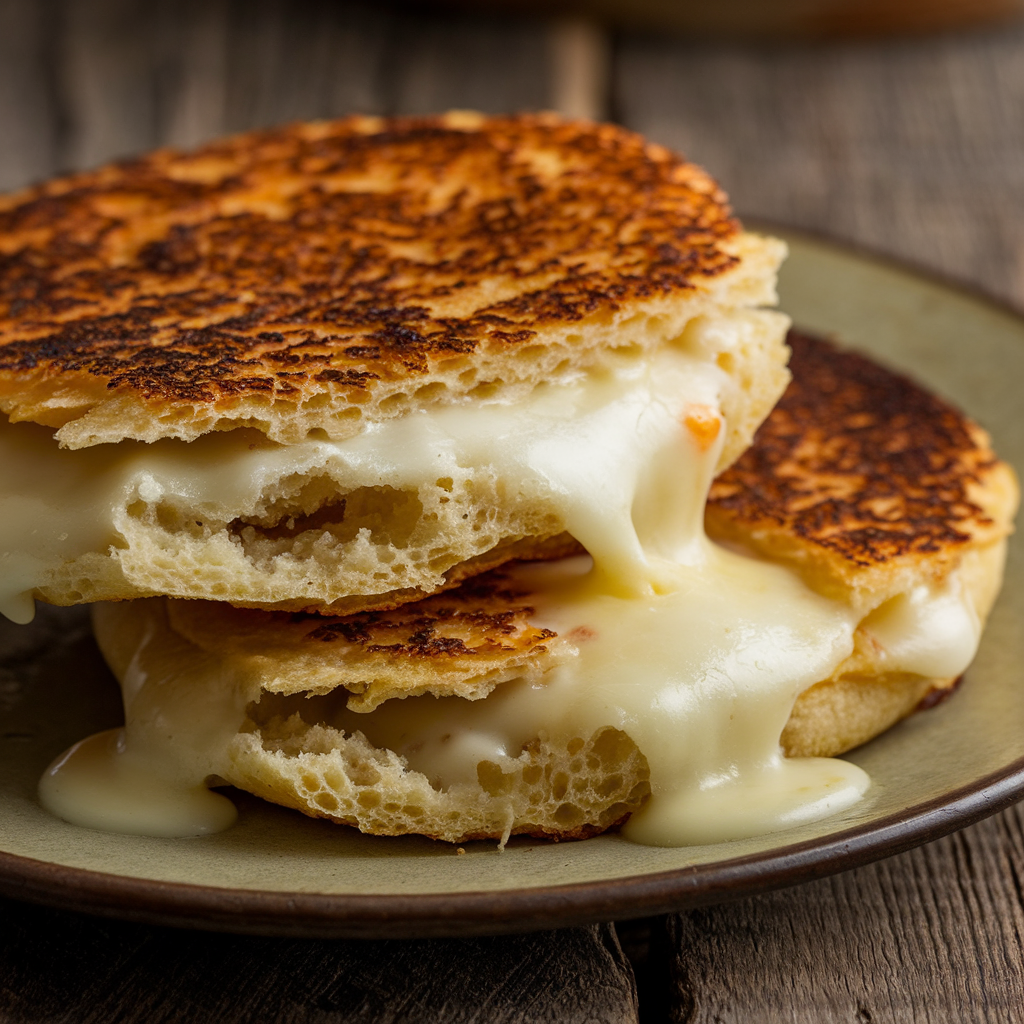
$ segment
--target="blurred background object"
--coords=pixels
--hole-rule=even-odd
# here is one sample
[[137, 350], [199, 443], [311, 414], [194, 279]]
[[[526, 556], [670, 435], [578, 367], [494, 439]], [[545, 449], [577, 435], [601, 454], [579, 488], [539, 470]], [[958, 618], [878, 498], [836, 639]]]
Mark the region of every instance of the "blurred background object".
[[951, 30], [1007, 20], [1023, 13], [1023, 0], [713, 0], [503, 0], [414, 0], [409, 6], [436, 9], [450, 8], [520, 14], [587, 17], [619, 28], [647, 30], [668, 30], [684, 34], [714, 36], [823, 38], [841, 36], [871, 36]]
[[549, 27], [551, 73], [549, 106], [567, 116], [598, 120], [608, 116], [611, 99], [611, 37], [597, 21], [576, 17], [565, 17], [553, 20]]

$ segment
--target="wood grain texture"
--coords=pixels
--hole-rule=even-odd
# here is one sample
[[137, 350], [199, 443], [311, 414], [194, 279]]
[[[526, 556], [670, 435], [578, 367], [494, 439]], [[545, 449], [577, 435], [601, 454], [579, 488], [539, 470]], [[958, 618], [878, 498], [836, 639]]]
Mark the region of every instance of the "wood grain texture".
[[153, 48], [157, 60], [151, 71], [155, 77], [159, 142], [163, 145], [190, 147], [224, 133], [227, 129], [226, 109], [228, 37], [231, 29], [228, 0], [155, 0], [147, 27], [155, 36]]
[[0, 1023], [35, 1024], [42, 1021], [75, 1024], [213, 1024], [278, 1024], [392, 1024], [443, 1021], [449, 1024], [625, 1024], [637, 1020], [636, 995], [631, 972], [610, 925], [496, 939], [333, 942], [225, 936], [99, 920], [0, 900]]
[[1016, 808], [965, 831], [896, 858], [790, 890], [675, 917], [670, 921], [669, 938], [676, 954], [672, 975], [674, 1020], [688, 1024], [784, 1024], [863, 1024], [893, 1021], [903, 1024], [938, 1024], [1024, 1020], [1024, 913], [1021, 906], [1024, 848], [1020, 811]]
[[58, 49], [55, 76], [59, 84], [62, 119], [66, 127], [59, 159], [62, 167], [81, 168], [157, 146], [159, 139], [156, 82], [157, 57], [154, 34], [149, 31], [154, 8], [131, 0], [90, 0], [84, 3], [62, 0], [56, 42]]
[[22, 0], [0, 0], [0, 145], [0, 190], [11, 189], [51, 174], [55, 164], [59, 130], [51, 78], [53, 63], [50, 59], [55, 15], [54, 5], [46, 0], [30, 4]]
[[392, 89], [388, 112], [418, 114], [456, 108], [480, 110], [487, 113], [544, 108], [550, 104], [550, 77], [548, 62], [548, 43], [544, 25], [538, 22], [503, 19], [466, 19], [443, 20], [409, 17], [399, 24], [388, 66]]
[[316, 0], [261, 0], [255, 3], [231, 3], [228, 34], [227, 95], [226, 129], [234, 131], [300, 119], [337, 117], [352, 112], [381, 113], [385, 107], [386, 83], [382, 65], [395, 28], [393, 16], [382, 9]]
[[619, 47], [616, 106], [623, 121], [713, 169], [741, 212], [826, 231], [971, 280], [1024, 304], [1024, 139], [1020, 112], [1024, 103], [1024, 26], [1002, 31], [899, 41], [798, 46], [691, 45], [646, 38], [625, 39]]
[[551, 81], [547, 32], [543, 22], [464, 16], [443, 21], [378, 5], [331, 0], [0, 0], [0, 128], [13, 143], [0, 147], [0, 188], [14, 188], [62, 170], [80, 169], [162, 145], [191, 146], [218, 135], [295, 120], [338, 117], [351, 113], [423, 113], [463, 107], [495, 112], [548, 106]]

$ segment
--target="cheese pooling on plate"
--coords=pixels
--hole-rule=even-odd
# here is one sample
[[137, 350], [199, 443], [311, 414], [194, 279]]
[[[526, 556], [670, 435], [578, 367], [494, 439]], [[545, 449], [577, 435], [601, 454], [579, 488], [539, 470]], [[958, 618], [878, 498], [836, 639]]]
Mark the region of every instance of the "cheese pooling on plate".
[[[714, 362], [668, 347], [647, 363], [630, 362], [567, 387], [540, 388], [525, 402], [486, 410], [456, 407], [380, 426], [378, 436], [330, 443], [331, 453], [383, 483], [400, 483], [433, 458], [438, 474], [489, 461], [510, 488], [540, 490], [592, 556], [518, 565], [510, 579], [529, 595], [533, 624], [558, 636], [544, 674], [495, 681], [473, 700], [433, 693], [386, 701], [365, 714], [347, 706], [343, 689], [316, 699], [331, 727], [393, 751], [437, 793], [453, 799], [476, 786], [481, 762], [507, 769], [532, 739], [588, 737], [605, 728], [619, 729], [636, 743], [650, 769], [650, 797], [624, 828], [629, 839], [659, 845], [710, 843], [782, 829], [838, 812], [857, 801], [869, 785], [863, 770], [837, 759], [783, 757], [778, 739], [799, 693], [829, 676], [851, 655], [858, 626], [886, 652], [888, 670], [949, 677], [959, 674], [973, 657], [980, 629], [970, 597], [954, 572], [941, 587], [922, 587], [869, 613], [811, 591], [791, 569], [712, 544], [703, 533], [703, 508], [722, 445], [721, 393], [728, 380]], [[205, 788], [210, 781], [233, 781], [250, 708], [266, 694], [260, 652], [228, 657], [176, 631], [165, 600], [157, 599], [97, 608], [97, 636], [124, 689], [126, 727], [82, 742], [56, 762], [41, 780], [40, 798], [55, 814], [88, 827], [161, 835], [197, 835], [223, 828], [234, 819], [230, 802]], [[252, 472], [244, 452], [210, 477], [214, 487]]]

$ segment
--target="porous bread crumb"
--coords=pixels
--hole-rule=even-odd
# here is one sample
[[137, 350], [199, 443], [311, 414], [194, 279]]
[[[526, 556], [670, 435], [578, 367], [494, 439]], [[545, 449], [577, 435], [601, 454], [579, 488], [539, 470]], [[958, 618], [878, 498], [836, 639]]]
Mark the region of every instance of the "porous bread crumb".
[[424, 774], [407, 768], [403, 759], [391, 751], [373, 747], [361, 733], [346, 735], [326, 725], [310, 724], [297, 714], [251, 725], [231, 743], [226, 781], [268, 800], [379, 835], [419, 834], [456, 843], [478, 839], [506, 839], [519, 834], [562, 839], [585, 838], [618, 824], [643, 803], [650, 791], [646, 761], [631, 740], [617, 729], [602, 729], [588, 739], [537, 740], [525, 747], [510, 772], [487, 760], [478, 765], [476, 783], [457, 784], [445, 789], [433, 786]]

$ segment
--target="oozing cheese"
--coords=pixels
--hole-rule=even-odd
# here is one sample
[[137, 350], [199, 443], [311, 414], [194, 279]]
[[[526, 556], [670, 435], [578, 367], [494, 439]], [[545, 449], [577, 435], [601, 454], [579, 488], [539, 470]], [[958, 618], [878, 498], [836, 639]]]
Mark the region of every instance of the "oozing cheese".
[[626, 598], [608, 593], [586, 558], [518, 568], [515, 574], [532, 587], [537, 622], [575, 640], [578, 656], [553, 669], [542, 685], [513, 684], [480, 701], [418, 699], [389, 702], [370, 714], [349, 716], [345, 726], [362, 731], [372, 743], [404, 753], [410, 766], [443, 787], [474, 780], [479, 760], [509, 763], [534, 736], [587, 737], [608, 725], [628, 733], [646, 757], [651, 771], [652, 799], [626, 826], [625, 835], [643, 843], [672, 846], [714, 842], [772, 831], [833, 813], [857, 801], [869, 783], [861, 769], [836, 759], [784, 759], [777, 741], [799, 691], [830, 674], [850, 652], [855, 621], [851, 611], [814, 594], [786, 569], [740, 556], [703, 542], [690, 551], [690, 561], [665, 570], [673, 585], [666, 593]]
[[[651, 765], [652, 798], [624, 829], [628, 838], [655, 845], [706, 843], [770, 832], [835, 813], [859, 799], [869, 782], [860, 768], [838, 759], [782, 757], [778, 739], [799, 691], [832, 673], [850, 652], [856, 617], [849, 608], [810, 592], [792, 572], [702, 542], [689, 551], [700, 556], [671, 570], [676, 586], [664, 594], [625, 597], [609, 593], [585, 557], [517, 568], [516, 573], [532, 589], [538, 622], [573, 640], [576, 653], [551, 670], [541, 683], [509, 682], [481, 701], [425, 696], [387, 702], [366, 715], [346, 709], [327, 723], [348, 733], [360, 731], [376, 746], [393, 750], [438, 788], [473, 786], [482, 760], [510, 770], [523, 745], [536, 737], [571, 738], [612, 726], [630, 734]], [[205, 653], [173, 632], [161, 600], [97, 607], [97, 635], [123, 686], [127, 727], [85, 740], [55, 762], [41, 781], [40, 796], [51, 812], [88, 827], [163, 836], [204, 834], [225, 827], [234, 819], [230, 802], [204, 788], [206, 781], [231, 775], [231, 747], [260, 693], [259, 680], [243, 661]], [[887, 667], [896, 672], [926, 668], [947, 679], [965, 668], [973, 610], [955, 575], [939, 593], [910, 602], [912, 617], [901, 632], [890, 607], [863, 624], [893, 628]], [[931, 652], [927, 666], [914, 659], [923, 647]]]
[[[0, 439], [25, 478], [39, 472], [33, 493], [4, 499], [10, 569], [0, 603], [7, 614], [24, 617], [39, 566], [66, 551], [115, 536], [116, 514], [130, 495], [188, 494], [193, 501], [246, 501], [282, 475], [338, 458], [367, 486], [407, 486], [484, 465], [493, 467], [508, 489], [542, 492], [594, 560], [519, 568], [533, 588], [538, 623], [575, 642], [575, 652], [537, 687], [510, 682], [482, 701], [427, 697], [389, 702], [347, 726], [408, 757], [408, 765], [444, 788], [468, 783], [481, 759], [503, 763], [536, 735], [583, 736], [610, 725], [630, 734], [651, 765], [652, 798], [625, 828], [629, 838], [662, 845], [714, 842], [775, 830], [831, 814], [857, 800], [869, 783], [862, 770], [836, 759], [783, 759], [778, 738], [799, 692], [833, 673], [851, 651], [857, 618], [849, 607], [813, 593], [789, 570], [718, 548], [703, 535], [703, 507], [724, 436], [720, 409], [729, 378], [711, 359], [670, 347], [648, 362], [629, 361], [572, 385], [538, 389], [516, 405], [453, 407], [382, 423], [350, 441], [250, 448], [228, 433], [191, 443], [163, 442], [127, 453], [44, 451], [34, 438], [24, 446], [12, 427]], [[169, 629], [159, 602], [145, 602], [127, 615], [115, 608], [99, 612], [100, 638], [124, 688], [126, 729], [83, 742], [55, 762], [39, 785], [43, 804], [68, 821], [97, 828], [157, 835], [195, 835], [226, 827], [233, 815], [223, 799], [203, 789], [208, 780], [228, 774], [228, 751], [260, 689], [251, 676], [188, 644]], [[895, 668], [941, 677], [959, 673], [977, 643], [977, 616], [954, 584], [940, 594], [914, 593], [879, 611], [869, 626]], [[80, 511], [68, 516], [67, 496], [74, 487]]]
[[[0, 424], [0, 564], [0, 612], [19, 622], [31, 618], [33, 589], [47, 585], [54, 570], [85, 557], [115, 562], [130, 579], [140, 556], [134, 549], [144, 508], [147, 520], [167, 514], [202, 530], [212, 522], [221, 524], [202, 549], [201, 558], [250, 572], [240, 541], [223, 524], [260, 516], [271, 495], [296, 494], [306, 481], [328, 481], [342, 493], [382, 487], [413, 496], [445, 479], [472, 487], [477, 480], [499, 480], [500, 501], [514, 507], [543, 510], [599, 557], [604, 569], [629, 585], [648, 586], [644, 546], [674, 543], [660, 532], [679, 533], [674, 517], [677, 508], [700, 517], [700, 509], [680, 496], [703, 489], [707, 459], [687, 460], [684, 447], [691, 442], [706, 445], [722, 430], [718, 411], [740, 387], [715, 358], [780, 325], [762, 312], [750, 311], [693, 323], [682, 340], [651, 357], [610, 354], [608, 365], [569, 384], [541, 385], [511, 404], [480, 401], [439, 407], [372, 424], [362, 434], [341, 442], [310, 440], [285, 447], [246, 430], [209, 434], [189, 443], [166, 439], [150, 444], [132, 442], [68, 451], [58, 449], [49, 430], [30, 424]], [[175, 579], [173, 543], [166, 538], [141, 554], [148, 572], [154, 559], [170, 563], [154, 593], [218, 599], [224, 595], [195, 589], [201, 581]], [[286, 555], [265, 571], [280, 578], [281, 597], [306, 596], [283, 591], [296, 560]], [[383, 592], [403, 584], [383, 582]]]
[[862, 624], [862, 629], [877, 645], [883, 670], [906, 672], [934, 678], [955, 678], [965, 670], [974, 658], [981, 635], [981, 624], [972, 603], [965, 593], [959, 574], [955, 572], [939, 586], [922, 585], [887, 602], [870, 614]]

